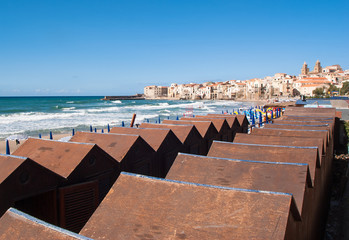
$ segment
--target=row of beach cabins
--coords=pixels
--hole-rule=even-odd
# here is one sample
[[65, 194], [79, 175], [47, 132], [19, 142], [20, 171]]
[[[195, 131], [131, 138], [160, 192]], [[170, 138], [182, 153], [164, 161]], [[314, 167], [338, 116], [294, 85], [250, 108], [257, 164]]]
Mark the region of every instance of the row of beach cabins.
[[179, 120], [163, 120], [161, 124], [143, 123], [137, 128], [123, 127], [110, 128], [110, 133], [76, 132], [69, 142], [29, 138], [12, 154], [0, 155], [0, 239], [289, 239], [321, 239], [323, 235], [329, 202], [329, 192], [331, 184], [331, 168], [336, 135], [336, 110], [332, 108], [317, 108], [287, 107], [283, 115], [260, 128], [253, 128], [248, 135], [249, 123], [245, 115], [210, 114], [206, 116], [184, 117]]

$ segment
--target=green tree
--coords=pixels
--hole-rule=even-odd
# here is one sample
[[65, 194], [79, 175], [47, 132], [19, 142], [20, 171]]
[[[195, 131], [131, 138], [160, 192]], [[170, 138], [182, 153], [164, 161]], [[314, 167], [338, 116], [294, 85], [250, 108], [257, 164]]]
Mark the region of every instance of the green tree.
[[315, 88], [317, 89], [313, 90], [313, 94], [314, 94], [316, 98], [322, 97], [324, 94], [324, 89], [322, 88]]
[[349, 91], [349, 82], [344, 82], [342, 88], [340, 90], [340, 94], [343, 95], [347, 94]]

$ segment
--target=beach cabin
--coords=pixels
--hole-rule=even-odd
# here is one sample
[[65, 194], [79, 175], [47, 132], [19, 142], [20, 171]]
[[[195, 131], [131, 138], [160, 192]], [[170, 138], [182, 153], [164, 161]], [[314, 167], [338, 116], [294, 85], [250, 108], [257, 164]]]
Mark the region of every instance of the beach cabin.
[[24, 199], [16, 201], [14, 207], [36, 217], [40, 218], [45, 221], [55, 224], [72, 231], [79, 231], [93, 212], [115, 181], [120, 172], [119, 164], [114, 159], [95, 144], [83, 144], [79, 143], [29, 138], [14, 152], [14, 155], [26, 157], [55, 173], [59, 176], [66, 179], [56, 190], [40, 194]]
[[313, 203], [314, 208], [317, 209], [315, 215], [316, 222], [314, 222], [314, 229], [310, 232], [316, 232], [316, 228], [319, 234], [314, 239], [320, 239], [317, 237], [322, 236], [324, 229], [324, 225], [326, 217], [324, 214], [326, 207], [327, 197], [325, 193], [326, 189], [324, 183], [327, 182], [322, 179], [326, 176], [323, 168], [320, 167], [320, 160], [318, 156], [318, 147], [306, 147], [275, 145], [256, 144], [244, 143], [231, 143], [214, 141], [207, 156], [215, 157], [239, 159], [257, 161], [285, 162], [286, 163], [303, 163], [308, 164], [314, 190]]
[[241, 133], [248, 133], [249, 122], [246, 116], [247, 115], [235, 115], [237, 118], [239, 122], [241, 129]]
[[122, 173], [109, 193], [79, 234], [95, 239], [230, 239], [299, 239], [300, 234], [299, 223], [301, 218], [294, 199], [291, 194], [272, 192], [265, 192], [197, 184], [171, 180], [153, 178], [126, 173]]
[[181, 124], [183, 125], [169, 124], [166, 122], [169, 120], [164, 120], [162, 124], [142, 123], [139, 128], [144, 128], [159, 129], [157, 128], [166, 129], [170, 129], [182, 143], [183, 145], [183, 152], [188, 153], [190, 153], [202, 155], [206, 155], [207, 153], [207, 148], [205, 144], [204, 140], [200, 134], [195, 126], [191, 124]]
[[284, 114], [284, 115], [288, 116], [289, 115], [304, 115], [322, 117], [336, 117], [336, 108], [311, 108], [305, 107], [307, 108], [301, 107], [286, 107]]
[[247, 189], [289, 193], [293, 194], [296, 203], [302, 217], [301, 226], [303, 235], [302, 239], [311, 239], [311, 225], [313, 221], [314, 209], [312, 207], [313, 193], [308, 164], [289, 163], [261, 162], [233, 159], [220, 158], [185, 154], [180, 153], [177, 157], [171, 169], [166, 178], [174, 180], [227, 187]]
[[11, 207], [0, 219], [0, 239], [13, 240], [43, 239], [69, 240], [89, 240], [91, 239], [50, 224], [27, 214]]
[[206, 155], [212, 143], [213, 140], [218, 140], [219, 136], [218, 132], [216, 128], [211, 121], [196, 121], [196, 119], [194, 120], [164, 120], [163, 123], [166, 124], [174, 124], [178, 125], [183, 124], [191, 124], [195, 126], [204, 141], [206, 152], [206, 154], [202, 155]]
[[230, 127], [225, 118], [217, 118], [199, 115], [196, 115], [195, 118], [181, 118], [181, 120], [195, 120], [193, 119], [200, 121], [211, 121], [216, 128], [220, 136], [219, 140], [232, 142], [233, 138], [232, 136], [233, 134], [230, 128]]
[[[19, 201], [33, 196], [55, 191], [59, 185], [60, 185], [67, 180], [65, 178], [51, 171], [39, 164], [29, 158], [9, 155], [0, 154], [0, 216], [2, 216], [9, 208], [14, 206], [16, 201]], [[57, 224], [56, 219], [56, 213], [50, 214], [46, 217], [53, 217], [50, 222]]]
[[119, 164], [122, 171], [126, 171], [136, 173], [147, 175], [155, 176], [159, 171], [158, 167], [160, 166], [156, 165], [155, 150], [142, 138], [138, 135], [105, 133], [77, 132], [71, 139], [72, 142], [89, 143], [97, 144], [98, 146], [115, 159], [115, 161]]
[[229, 125], [233, 135], [232, 138], [233, 140], [234, 138], [236, 133], [241, 132], [241, 127], [239, 122], [236, 116], [237, 115], [223, 114], [208, 114], [207, 117], [222, 118], [226, 119], [226, 120]]
[[159, 173], [155, 176], [164, 178], [171, 167], [174, 160], [179, 152], [183, 152], [184, 147], [182, 143], [170, 129], [152, 128], [140, 128], [118, 127], [113, 127], [110, 131], [110, 133], [140, 135], [156, 152], [156, 163], [159, 167]]

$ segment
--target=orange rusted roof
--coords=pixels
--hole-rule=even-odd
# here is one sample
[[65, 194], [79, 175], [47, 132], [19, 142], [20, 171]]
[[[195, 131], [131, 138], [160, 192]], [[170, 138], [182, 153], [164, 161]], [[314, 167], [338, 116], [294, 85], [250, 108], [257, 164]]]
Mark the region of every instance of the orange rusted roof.
[[318, 157], [318, 151], [317, 147], [295, 147], [257, 144], [235, 143], [222, 142], [214, 141], [211, 147], [207, 156], [239, 159], [248, 160], [280, 162], [301, 163], [305, 163], [309, 165], [309, 169], [311, 177], [313, 184], [315, 181], [315, 177], [318, 178], [321, 176], [315, 176], [316, 168], [320, 166], [320, 160]]
[[231, 128], [235, 125], [236, 127], [240, 127], [240, 124], [236, 116], [237, 115], [223, 114], [208, 114], [207, 117], [221, 118], [225, 118], [227, 122]]
[[217, 118], [208, 116], [196, 115], [195, 118], [181, 118], [181, 120], [195, 120], [197, 119], [199, 121], [211, 121], [216, 128], [219, 133], [225, 125], [229, 127], [227, 128], [230, 128], [229, 124], [227, 122], [224, 118]]
[[218, 133], [217, 129], [216, 129], [211, 121], [200, 121], [193, 118], [192, 119], [194, 120], [164, 120], [163, 123], [176, 124], [190, 124], [194, 125], [202, 137], [204, 138], [206, 134], [209, 130], [210, 128], [217, 132]]
[[202, 156], [180, 153], [177, 157], [166, 177], [168, 179], [204, 184], [230, 187], [278, 192], [292, 193], [300, 211], [303, 209], [303, 202], [305, 201], [306, 187], [312, 187], [309, 170], [307, 164], [282, 163], [242, 160]]
[[283, 193], [264, 192], [196, 184], [170, 180], [147, 177], [133, 174], [121, 173], [113, 187], [81, 231], [80, 234], [96, 239], [136, 239], [140, 238], [173, 239], [258, 239], [282, 239], [289, 238], [286, 233], [296, 238], [297, 224], [293, 219], [301, 219], [292, 195]]
[[70, 141], [85, 143], [92, 143], [96, 144], [100, 147], [117, 161], [121, 162], [124, 157], [139, 137], [138, 135], [114, 134], [93, 133], [89, 132], [77, 132], [71, 139]]
[[164, 120], [165, 121], [161, 124], [142, 123], [140, 126], [142, 128], [161, 128], [168, 129], [172, 130], [179, 140], [183, 143], [184, 143], [189, 135], [193, 128], [193, 125], [183, 125], [165, 124], [167, 123], [165, 122], [169, 120]]
[[125, 134], [129, 134], [138, 135], [142, 137], [155, 151], [157, 151], [166, 138], [172, 131], [169, 129], [159, 129], [139, 128], [119, 127], [113, 127], [110, 131], [110, 133]]
[[12, 154], [29, 158], [48, 169], [66, 178], [69, 176], [91, 150], [95, 145], [93, 144], [85, 144], [69, 142], [63, 142], [51, 140], [38, 139], [34, 138], [29, 138]]
[[0, 239], [13, 240], [23, 239], [27, 240], [36, 239], [46, 239], [69, 240], [78, 239], [85, 240], [90, 239], [80, 235], [58, 227], [45, 222], [24, 213], [13, 208], [10, 208], [0, 219]]
[[1, 153], [0, 158], [0, 184], [15, 170], [28, 158], [22, 157], [18, 157], [7, 155], [2, 155]]

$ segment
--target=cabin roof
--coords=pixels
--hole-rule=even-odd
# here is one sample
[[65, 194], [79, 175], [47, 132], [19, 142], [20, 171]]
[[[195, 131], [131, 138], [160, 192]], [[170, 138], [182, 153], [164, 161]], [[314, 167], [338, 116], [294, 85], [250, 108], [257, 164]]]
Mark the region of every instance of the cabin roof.
[[232, 234], [238, 239], [248, 239], [259, 238], [268, 239], [272, 238], [281, 239], [285, 237], [289, 214], [292, 214], [295, 218], [300, 219], [299, 213], [291, 194], [250, 190], [206, 185], [155, 178], [126, 173], [121, 173], [117, 181], [79, 234], [98, 239], [108, 239], [112, 238], [129, 239], [141, 237], [154, 236], [159, 239], [180, 238], [190, 237], [194, 239], [209, 238], [230, 239]]
[[84, 144], [72, 142], [63, 142], [51, 140], [38, 139], [34, 138], [29, 138], [12, 154], [29, 158], [46, 168], [66, 178], [72, 173], [84, 158], [92, 149], [96, 144]]

